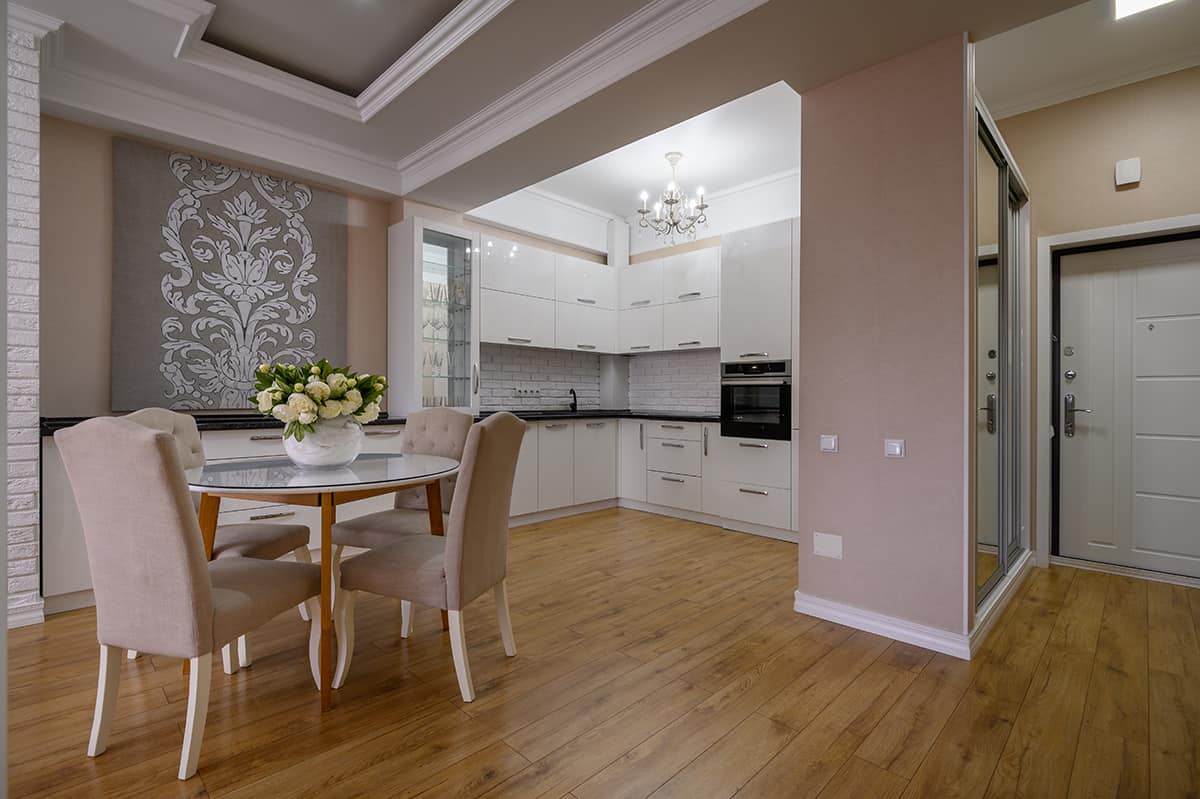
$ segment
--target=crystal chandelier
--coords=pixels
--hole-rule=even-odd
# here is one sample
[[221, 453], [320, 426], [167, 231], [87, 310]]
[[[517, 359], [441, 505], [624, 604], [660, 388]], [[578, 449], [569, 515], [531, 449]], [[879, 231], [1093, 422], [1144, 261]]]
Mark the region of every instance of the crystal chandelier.
[[652, 208], [647, 207], [649, 196], [644, 190], [640, 195], [642, 207], [636, 211], [640, 217], [638, 227], [650, 229], [657, 235], [674, 243], [677, 234], [694, 240], [698, 226], [707, 226], [706, 210], [708, 206], [704, 200], [704, 188], [698, 187], [694, 198], [689, 196], [679, 185], [676, 178], [676, 169], [683, 153], [672, 151], [665, 156], [671, 168], [672, 178]]

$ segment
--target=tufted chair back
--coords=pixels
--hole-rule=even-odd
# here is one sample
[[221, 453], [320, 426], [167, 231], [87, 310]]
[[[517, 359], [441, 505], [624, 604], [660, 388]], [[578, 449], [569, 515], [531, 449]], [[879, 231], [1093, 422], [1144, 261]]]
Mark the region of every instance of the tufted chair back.
[[174, 438], [180, 457], [184, 470], [203, 466], [206, 460], [200, 435], [195, 418], [191, 415], [160, 408], [152, 407], [130, 413], [122, 418], [151, 429], [171, 434]]
[[[473, 419], [469, 414], [446, 408], [431, 408], [414, 412], [406, 417], [403, 442], [401, 452], [410, 453], [441, 456], [461, 460]], [[424, 487], [397, 492], [394, 504], [395, 508], [427, 510], [426, 493]], [[443, 512], [449, 512], [457, 480], [455, 476], [441, 480], [441, 496]]]

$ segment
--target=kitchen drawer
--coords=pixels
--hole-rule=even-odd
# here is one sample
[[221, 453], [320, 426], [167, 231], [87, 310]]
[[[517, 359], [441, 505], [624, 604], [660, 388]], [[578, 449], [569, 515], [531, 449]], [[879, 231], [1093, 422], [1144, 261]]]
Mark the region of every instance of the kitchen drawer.
[[363, 452], [368, 453], [400, 453], [403, 440], [403, 425], [369, 425], [364, 427]]
[[646, 421], [646, 435], [650, 438], [658, 438], [694, 441], [701, 442], [703, 426], [701, 423], [689, 422], [655, 421]]
[[708, 476], [713, 476], [720, 480], [786, 489], [791, 488], [791, 443], [787, 441], [745, 439], [725, 437], [709, 438], [709, 457], [706, 462]]
[[[251, 509], [223, 510], [218, 516], [218, 526], [247, 523], [300, 524], [309, 527], [309, 547], [315, 549], [320, 547], [321, 514], [319, 508], [302, 506], [279, 505], [275, 504]], [[228, 500], [222, 500], [222, 508], [226, 507]]]
[[702, 481], [699, 477], [650, 471], [647, 474], [647, 501], [653, 504], [700, 512], [702, 505]]
[[282, 428], [266, 428], [266, 429], [210, 431], [202, 432], [201, 437], [207, 461], [257, 457], [284, 457], [282, 442]]
[[673, 440], [651, 438], [647, 443], [647, 469], [700, 477], [702, 460], [701, 444], [695, 441]]
[[791, 529], [791, 491], [761, 486], [721, 481], [709, 482], [710, 490], [716, 491], [716, 510], [721, 517], [728, 519], [782, 529]]

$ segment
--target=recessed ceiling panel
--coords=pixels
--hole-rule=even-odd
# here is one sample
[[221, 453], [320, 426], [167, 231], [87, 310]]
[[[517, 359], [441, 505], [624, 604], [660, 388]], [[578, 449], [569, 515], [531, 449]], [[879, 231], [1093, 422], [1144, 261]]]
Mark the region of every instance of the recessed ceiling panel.
[[458, 4], [458, 0], [214, 0], [216, 9], [203, 38], [207, 42], [351, 96], [357, 96], [417, 42]]

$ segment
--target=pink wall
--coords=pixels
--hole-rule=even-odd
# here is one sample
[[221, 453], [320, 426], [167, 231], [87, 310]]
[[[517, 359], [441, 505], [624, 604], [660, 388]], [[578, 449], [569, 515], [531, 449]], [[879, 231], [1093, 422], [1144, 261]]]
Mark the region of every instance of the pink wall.
[[[966, 283], [965, 124], [967, 118], [965, 37], [955, 36], [805, 93], [802, 119], [800, 337], [797, 378], [800, 406], [799, 590], [803, 593], [955, 632], [964, 632], [965, 468]], [[811, 540], [812, 530], [843, 535], [843, 561], [813, 556]], [[906, 438], [906, 459], [883, 458], [883, 438]], [[840, 453], [822, 455], [817, 447], [820, 433], [838, 433]]]

